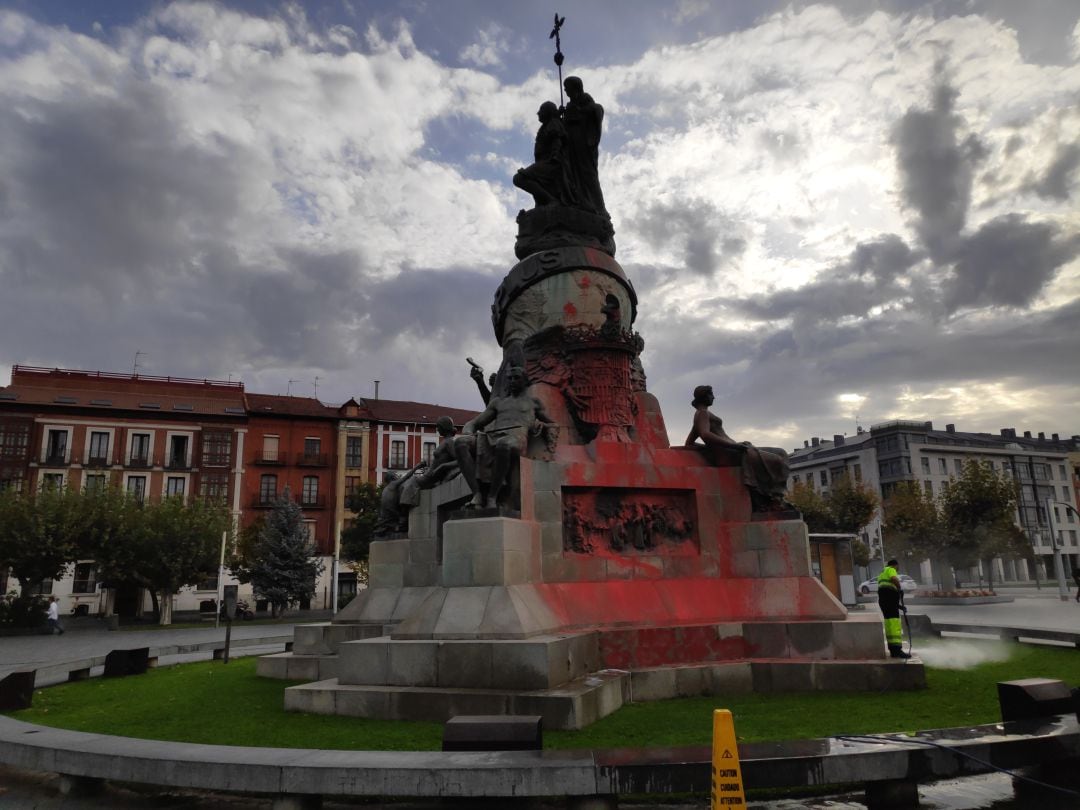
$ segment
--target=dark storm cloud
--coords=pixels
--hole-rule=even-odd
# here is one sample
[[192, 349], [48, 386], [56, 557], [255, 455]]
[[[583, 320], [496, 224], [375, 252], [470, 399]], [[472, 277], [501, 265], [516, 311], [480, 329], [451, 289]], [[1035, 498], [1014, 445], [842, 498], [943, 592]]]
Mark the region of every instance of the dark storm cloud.
[[483, 272], [459, 268], [433, 271], [411, 267], [392, 278], [366, 283], [360, 293], [357, 306], [367, 319], [367, 327], [378, 342], [392, 340], [398, 333], [407, 332], [428, 341], [435, 340], [445, 349], [480, 339], [494, 343], [494, 333], [491, 324], [491, 308], [494, 292], [501, 279], [500, 271]]
[[669, 203], [659, 202], [648, 207], [626, 226], [658, 248], [672, 246], [682, 251], [686, 267], [698, 275], [711, 277], [719, 268], [738, 261], [747, 248], [746, 240], [733, 220], [710, 203], [700, 200], [688, 199]]
[[1080, 144], [1070, 143], [1059, 146], [1054, 158], [1042, 176], [1030, 183], [1029, 187], [1042, 198], [1060, 201], [1065, 201], [1071, 198], [1071, 189], [1077, 178], [1077, 171], [1080, 166]]
[[19, 275], [33, 267], [32, 278], [54, 285], [81, 284], [110, 287], [114, 294], [172, 272], [181, 272], [199, 250], [200, 240], [221, 238], [239, 209], [237, 170], [244, 156], [224, 141], [208, 149], [183, 143], [177, 137], [178, 123], [171, 118], [161, 93], [150, 85], [135, 85], [117, 97], [76, 95], [53, 101], [23, 100], [0, 114], [0, 137], [5, 143], [4, 177], [7, 215], [2, 226], [4, 251], [0, 272]]
[[232, 272], [229, 278], [252, 338], [257, 342], [256, 350], [260, 364], [309, 364], [324, 368], [342, 367], [356, 346], [357, 318], [353, 308], [354, 291], [358, 285], [362, 264], [359, 255], [352, 251], [324, 253], [298, 248], [278, 250], [281, 266], [273, 269], [261, 268]]
[[250, 159], [239, 147], [220, 139], [199, 145], [185, 140], [183, 124], [172, 115], [164, 89], [138, 82], [125, 84], [116, 94], [83, 92], [75, 87], [45, 99], [21, 97], [0, 107], [0, 174], [3, 180], [4, 213], [0, 223], [0, 338], [13, 360], [88, 368], [103, 368], [103, 358], [130, 357], [137, 348], [149, 354], [156, 365], [150, 373], [213, 375], [230, 368], [230, 358], [250, 343], [250, 335], [233, 333], [243, 318], [231, 293], [229, 275], [244, 267], [230, 247], [243, 206], [243, 178], [250, 170]]
[[[807, 434], [830, 435], [846, 426], [838, 424], [836, 397], [851, 391], [869, 397], [862, 412], [864, 425], [896, 412], [896, 398], [905, 386], [952, 389], [1007, 378], [1015, 391], [1059, 385], [1080, 375], [1080, 345], [1075, 326], [1080, 316], [1080, 301], [1017, 319], [1007, 313], [946, 326], [914, 312], [896, 312], [842, 326], [824, 319], [802, 318], [792, 327], [762, 323], [757, 330], [734, 329], [702, 320], [691, 330], [679, 330], [679, 374], [662, 393], [670, 424], [688, 422], [682, 403], [692, 384], [713, 383], [718, 399], [715, 411], [728, 420], [728, 428], [737, 439], [744, 430], [798, 421]], [[729, 363], [715, 363], [716, 355], [727, 348]], [[948, 418], [948, 412], [932, 414], [937, 419]]]
[[733, 308], [752, 318], [766, 320], [789, 318], [833, 320], [847, 316], [865, 316], [871, 308], [889, 302], [907, 293], [895, 283], [918, 261], [918, 257], [898, 235], [887, 234], [876, 240], [859, 244], [846, 260], [826, 270], [817, 281], [796, 289], [784, 290], [733, 302]]
[[361, 255], [354, 251], [326, 253], [300, 248], [279, 251], [283, 261], [282, 270], [245, 273], [239, 276], [237, 291], [264, 360], [290, 364], [316, 364], [323, 368], [341, 367], [363, 355], [382, 352], [404, 335], [435, 351], [468, 350], [478, 342], [495, 342], [490, 324], [490, 307], [498, 275], [463, 269], [407, 269], [392, 277], [373, 278]]
[[1008, 214], [989, 221], [963, 242], [959, 250], [953, 276], [947, 287], [946, 304], [950, 312], [966, 306], [992, 305], [1011, 307], [1023, 307], [1029, 305], [1059, 268], [1080, 254], [1080, 235], [1063, 236], [1057, 226], [1048, 223], [1030, 222], [1019, 214]]
[[958, 91], [945, 83], [940, 83], [933, 90], [931, 106], [929, 110], [912, 108], [898, 121], [892, 136], [901, 183], [901, 192], [904, 204], [916, 214], [914, 226], [922, 242], [935, 259], [947, 257], [964, 227], [970, 203], [974, 169], [986, 155], [986, 150], [974, 134], [961, 139], [962, 120], [953, 110]]
[[663, 373], [665, 377], [674, 378], [696, 375], [707, 375], [715, 370], [733, 367], [752, 358], [758, 347], [760, 334], [727, 330], [715, 322], [726, 313], [722, 306], [707, 315], [681, 314], [676, 324], [663, 317], [641, 317], [635, 326], [645, 339], [646, 372], [651, 362], [663, 357]]

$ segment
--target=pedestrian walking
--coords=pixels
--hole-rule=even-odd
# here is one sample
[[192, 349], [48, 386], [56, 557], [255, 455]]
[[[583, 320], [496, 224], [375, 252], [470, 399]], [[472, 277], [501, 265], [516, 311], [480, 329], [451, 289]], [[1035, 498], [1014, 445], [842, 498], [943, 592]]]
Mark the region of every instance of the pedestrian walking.
[[1076, 597], [1076, 601], [1080, 604], [1080, 568], [1073, 568], [1073, 575], [1074, 581], [1078, 588]]
[[64, 635], [64, 630], [60, 623], [59, 616], [58, 599], [53, 595], [50, 599], [47, 614], [50, 633]]
[[878, 602], [883, 615], [884, 629], [890, 657], [906, 659], [911, 657], [909, 653], [904, 652], [902, 648], [902, 630], [900, 616], [901, 610], [906, 614], [907, 610], [903, 603], [903, 592], [896, 567], [898, 563], [896, 559], [890, 559], [878, 577]]

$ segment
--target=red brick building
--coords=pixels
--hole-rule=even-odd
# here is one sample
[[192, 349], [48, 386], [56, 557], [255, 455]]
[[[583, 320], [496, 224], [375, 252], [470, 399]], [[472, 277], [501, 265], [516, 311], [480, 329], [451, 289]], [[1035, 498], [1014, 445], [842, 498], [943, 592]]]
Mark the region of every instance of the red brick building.
[[[14, 366], [10, 386], [0, 389], [0, 487], [14, 487], [26, 491], [48, 484], [78, 488], [121, 486], [138, 497], [158, 500], [165, 494], [189, 497], [193, 492], [221, 500], [239, 517], [242, 447], [248, 419], [241, 383]], [[92, 614], [104, 609], [106, 598], [116, 598], [116, 611], [130, 616], [139, 612], [144, 598], [136, 590], [105, 594], [97, 588], [93, 560], [79, 560], [62, 583], [48, 583], [45, 591], [65, 596], [61, 608], [66, 611], [81, 605]], [[181, 598], [178, 609], [196, 608], [198, 601], [216, 596], [216, 577]]]
[[[243, 383], [14, 366], [10, 386], [0, 389], [0, 487], [37, 488], [46, 483], [79, 488], [114, 485], [155, 501], [167, 494], [189, 496], [195, 492], [227, 502], [239, 528], [252, 525], [286, 489], [301, 507], [311, 537], [324, 563], [313, 607], [332, 607], [335, 584], [355, 588], [354, 575], [345, 568], [334, 582], [340, 534], [353, 514], [346, 507], [348, 494], [363, 482], [380, 483], [385, 470], [406, 471], [433, 453], [439, 439], [434, 424], [441, 415], [450, 416], [459, 428], [478, 412], [410, 401], [352, 399], [339, 407], [328, 407], [314, 398], [245, 393]], [[107, 608], [112, 598], [121, 614], [136, 615], [148, 602], [145, 593], [102, 593], [95, 582], [93, 560], [79, 561], [63, 581], [47, 584], [65, 612], [80, 604], [93, 614]], [[216, 595], [216, 577], [178, 596], [175, 610], [192, 610]]]
[[334, 523], [338, 412], [311, 398], [247, 393], [246, 397], [248, 416], [248, 449], [246, 453], [242, 503], [244, 525], [251, 525], [287, 488], [292, 497], [301, 507], [313, 541], [320, 555], [332, 555], [335, 547]]

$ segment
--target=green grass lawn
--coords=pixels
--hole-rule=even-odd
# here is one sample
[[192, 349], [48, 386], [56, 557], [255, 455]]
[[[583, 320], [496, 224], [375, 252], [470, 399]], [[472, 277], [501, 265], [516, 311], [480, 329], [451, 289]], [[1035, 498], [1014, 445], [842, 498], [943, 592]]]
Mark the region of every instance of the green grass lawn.
[[[999, 681], [1035, 676], [1061, 679], [1071, 685], [1080, 684], [1080, 652], [1072, 649], [947, 640], [920, 644], [928, 660], [946, 663], [960, 644], [968, 657], [981, 658], [997, 650], [1001, 659], [959, 670], [927, 666], [928, 689], [914, 692], [854, 693], [806, 693], [775, 695], [733, 695], [632, 704], [579, 732], [545, 731], [545, 747], [558, 749], [710, 744], [712, 711], [715, 707], [732, 710], [739, 739], [749, 741], [823, 737], [841, 734], [901, 731], [992, 723], [1000, 720], [995, 684]], [[117, 679], [96, 679], [37, 690], [32, 708], [11, 714], [20, 720], [63, 728], [145, 738], [215, 744], [334, 749], [401, 750], [439, 750], [443, 725], [289, 713], [283, 712], [283, 688], [294, 683], [257, 677], [254, 658], [242, 658], [225, 665], [218, 661], [155, 669], [142, 676]]]

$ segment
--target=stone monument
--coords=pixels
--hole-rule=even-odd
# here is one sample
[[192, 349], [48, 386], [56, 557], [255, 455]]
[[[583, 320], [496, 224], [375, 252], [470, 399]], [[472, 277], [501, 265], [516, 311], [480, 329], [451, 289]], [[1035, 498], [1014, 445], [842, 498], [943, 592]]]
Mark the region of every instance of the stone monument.
[[260, 659], [260, 674], [313, 681], [286, 690], [285, 709], [384, 718], [444, 720], [456, 714], [540, 714], [549, 728], [579, 728], [617, 709], [625, 701], [738, 691], [910, 688], [926, 685], [921, 663], [898, 664], [887, 658], [880, 621], [873, 614], [852, 614], [812, 575], [806, 525], [782, 498], [787, 474], [783, 451], [735, 442], [708, 408], [714, 398], [708, 385], [694, 390], [694, 427], [683, 446], [671, 446], [658, 401], [647, 391], [642, 339], [633, 329], [639, 302], [631, 281], [615, 259], [614, 236], [596, 169], [603, 111], [575, 76], [565, 79], [569, 104], [542, 104], [534, 163], [515, 174], [514, 183], [534, 196], [535, 207], [518, 215], [517, 261], [494, 293], [491, 324], [504, 356], [484, 412], [451, 441], [461, 474], [421, 488], [406, 533], [371, 543], [368, 586], [332, 622], [297, 627], [293, 652]]

